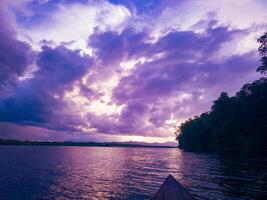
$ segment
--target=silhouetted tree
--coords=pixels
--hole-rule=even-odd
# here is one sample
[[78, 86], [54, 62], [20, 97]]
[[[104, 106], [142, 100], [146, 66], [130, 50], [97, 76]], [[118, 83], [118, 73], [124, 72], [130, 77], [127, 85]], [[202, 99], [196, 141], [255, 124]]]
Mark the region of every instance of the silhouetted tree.
[[248, 154], [267, 155], [267, 150], [266, 146], [267, 142], [267, 78], [263, 78], [250, 84], [246, 84], [234, 97], [229, 97], [226, 93], [222, 93], [218, 99], [213, 104], [210, 112], [204, 113], [197, 117], [188, 120], [180, 125], [180, 126], [177, 130], [177, 139], [179, 143], [179, 148], [190, 151], [197, 151], [214, 152], [226, 154]]

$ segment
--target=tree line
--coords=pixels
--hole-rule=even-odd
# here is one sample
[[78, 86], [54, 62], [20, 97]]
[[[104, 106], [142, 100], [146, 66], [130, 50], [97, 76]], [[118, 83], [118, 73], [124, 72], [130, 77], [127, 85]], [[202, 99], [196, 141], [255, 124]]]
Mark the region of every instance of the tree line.
[[[179, 148], [189, 151], [210, 152], [214, 152], [222, 154], [239, 155], [267, 155], [267, 94], [267, 78], [262, 78], [249, 84], [245, 84], [235, 96], [229, 97], [227, 93], [222, 92], [218, 99], [214, 101], [210, 111], [183, 122], [176, 131], [176, 138], [179, 144]], [[256, 70], [266, 76], [267, 71], [267, 32], [258, 39], [260, 45], [258, 49], [261, 56], [260, 65]]]

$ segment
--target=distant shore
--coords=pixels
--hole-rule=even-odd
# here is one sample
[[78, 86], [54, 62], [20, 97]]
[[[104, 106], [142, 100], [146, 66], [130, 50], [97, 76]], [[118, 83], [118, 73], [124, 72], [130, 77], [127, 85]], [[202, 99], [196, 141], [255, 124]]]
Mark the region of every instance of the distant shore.
[[51, 142], [45, 141], [31, 141], [25, 140], [27, 141], [15, 140], [10, 139], [4, 140], [6, 139], [0, 139], [0, 145], [9, 145], [28, 146], [82, 146], [87, 147], [85, 146], [91, 147], [89, 146], [100, 147], [135, 147], [154, 148], [178, 148], [177, 146], [173, 146], [157, 145], [146, 143], [148, 144], [144, 144], [121, 142], [80, 142], [66, 141], [62, 142], [52, 141]]

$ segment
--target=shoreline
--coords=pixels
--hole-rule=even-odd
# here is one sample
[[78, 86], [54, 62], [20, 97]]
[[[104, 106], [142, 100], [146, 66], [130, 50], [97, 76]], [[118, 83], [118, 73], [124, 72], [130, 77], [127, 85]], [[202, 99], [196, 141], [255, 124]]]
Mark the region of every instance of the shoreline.
[[148, 148], [178, 148], [178, 146], [172, 146], [156, 145], [152, 145], [134, 144], [110, 142], [54, 142], [34, 141], [26, 141], [8, 140], [0, 140], [0, 146], [61, 146], [80, 147], [129, 147]]

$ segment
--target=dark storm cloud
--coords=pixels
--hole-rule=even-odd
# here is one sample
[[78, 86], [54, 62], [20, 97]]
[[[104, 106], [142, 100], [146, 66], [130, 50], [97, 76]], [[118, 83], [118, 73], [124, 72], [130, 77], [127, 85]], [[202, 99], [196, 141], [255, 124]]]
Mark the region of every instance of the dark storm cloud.
[[0, 90], [4, 88], [7, 84], [15, 84], [18, 78], [23, 74], [26, 69], [32, 62], [32, 52], [30, 46], [25, 43], [18, 40], [15, 32], [12, 27], [12, 24], [10, 24], [10, 21], [6, 20], [9, 16], [0, 3], [0, 60]]
[[74, 81], [79, 80], [86, 72], [92, 64], [92, 59], [87, 56], [82, 56], [79, 51], [70, 50], [63, 46], [59, 46], [54, 48], [46, 46], [42, 46], [42, 51], [37, 56], [37, 60], [36, 62], [38, 69], [34, 74], [33, 78], [23, 81], [15, 90], [14, 95], [7, 97], [0, 102], [0, 120], [25, 124], [33, 124], [47, 127], [57, 129], [65, 128], [71, 130], [76, 122], [78, 120], [73, 117], [61, 113], [62, 109], [67, 109], [65, 103], [62, 99], [65, 91], [69, 90], [72, 88]]
[[153, 54], [163, 52], [165, 53], [165, 61], [171, 60], [176, 60], [176, 62], [181, 61], [185, 62], [186, 61], [194, 61], [199, 58], [203, 62], [205, 58], [207, 59], [217, 51], [224, 42], [231, 40], [234, 35], [243, 32], [238, 30], [231, 31], [226, 27], [210, 27], [203, 33], [196, 33], [193, 31], [173, 31], [169, 33], [165, 36], [159, 39], [159, 41], [153, 45]]
[[70, 50], [63, 46], [57, 46], [56, 48], [52, 48], [48, 46], [43, 46], [41, 52], [38, 56], [37, 62], [36, 62], [39, 69], [35, 75], [35, 80], [46, 90], [56, 92], [56, 94], [63, 94], [64, 90], [68, 89], [72, 86], [72, 82], [80, 78], [85, 74], [88, 69], [89, 65], [93, 63], [89, 56], [81, 56], [80, 51], [76, 50]]
[[89, 46], [94, 49], [95, 52], [98, 59], [102, 61], [104, 65], [107, 64], [117, 64], [117, 62], [126, 59], [139, 56], [143, 53], [148, 49], [149, 45], [146, 41], [148, 39], [148, 35], [146, 31], [138, 32], [132, 28], [126, 28], [120, 33], [113, 31], [102, 32], [96, 29], [95, 33], [89, 38]]

